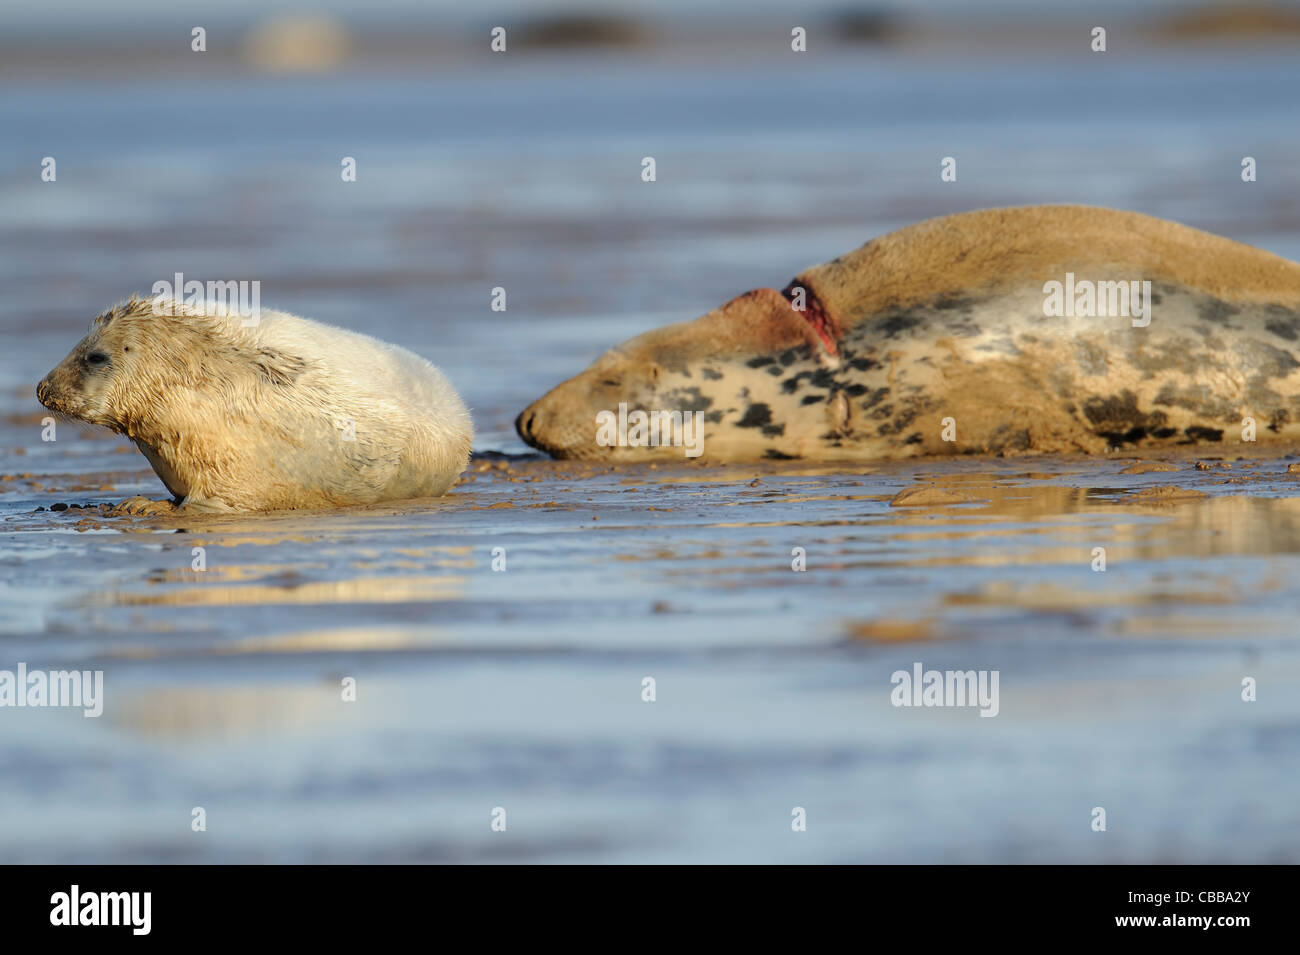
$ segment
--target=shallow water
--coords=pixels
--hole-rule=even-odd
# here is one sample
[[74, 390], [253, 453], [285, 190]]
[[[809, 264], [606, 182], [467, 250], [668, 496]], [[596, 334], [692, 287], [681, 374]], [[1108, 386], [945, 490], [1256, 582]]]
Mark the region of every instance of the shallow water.
[[[23, 608], [4, 628], [7, 655], [44, 667], [103, 669], [109, 705], [97, 721], [65, 710], [7, 710], [0, 743], [10, 770], [0, 803], [9, 860], [739, 860], [1283, 860], [1295, 858], [1296, 683], [1300, 650], [1294, 631], [1300, 504], [1284, 463], [1265, 459], [1255, 467], [1124, 476], [1118, 461], [963, 462], [811, 474], [726, 469], [599, 471], [527, 461], [481, 470], [443, 501], [416, 507], [192, 522], [13, 512], [5, 522], [8, 605]], [[999, 670], [1000, 713], [891, 707], [890, 674], [920, 661], [928, 668]], [[975, 500], [951, 507], [891, 508], [892, 495], [917, 481], [958, 489]], [[1123, 503], [1134, 490], [1175, 482], [1210, 495], [1170, 505]], [[809, 810], [810, 830], [796, 839], [787, 825], [792, 806]], [[210, 829], [198, 837], [186, 828], [192, 805], [207, 809]], [[1105, 838], [1088, 831], [1089, 811], [1099, 804], [1110, 814]], [[494, 806], [508, 809], [507, 835], [487, 830]], [[1238, 699], [1243, 676], [1259, 681], [1259, 702]], [[358, 680], [357, 703], [340, 701], [340, 679]], [[656, 702], [639, 699], [644, 676], [656, 679]], [[791, 571], [792, 548], [806, 550], [807, 571]], [[1107, 548], [1106, 573], [1091, 570], [1096, 546]], [[191, 572], [193, 548], [203, 548], [207, 570]], [[66, 838], [66, 821], [75, 816], [85, 837]], [[493, 548], [504, 548], [505, 570], [492, 571]]]
[[[475, 409], [480, 451], [523, 452], [509, 424], [527, 402], [629, 334], [700, 312], [914, 219], [992, 204], [1083, 200], [1176, 218], [1300, 259], [1300, 172], [1294, 58], [1083, 61], [1007, 67], [910, 63], [876, 55], [708, 68], [607, 60], [599, 81], [554, 59], [515, 65], [497, 75], [75, 85], [11, 84], [0, 96], [0, 280], [0, 667], [103, 669], [107, 699], [102, 718], [56, 709], [0, 709], [0, 861], [1298, 861], [1299, 649], [1293, 620], [1300, 591], [1300, 500], [1288, 457], [1204, 448], [1174, 458], [1178, 471], [1129, 474], [1118, 459], [957, 460], [819, 471], [805, 467], [606, 469], [488, 455], [445, 500], [329, 513], [186, 520], [104, 518], [97, 509], [37, 510], [60, 502], [95, 506], [163, 488], [125, 441], [68, 423], [44, 443], [33, 388], [103, 306], [169, 276], [261, 280], [263, 302], [398, 341], [441, 364]], [[890, 675], [919, 661], [928, 669], [997, 669], [1001, 711], [892, 707]], [[948, 507], [891, 507], [900, 489], [935, 482], [972, 498]], [[1171, 484], [1207, 495], [1155, 504], [1131, 494]], [[59, 182], [40, 184], [31, 155], [58, 157]], [[1261, 182], [1239, 182], [1239, 157], [1260, 156]], [[959, 183], [937, 182], [941, 155], [959, 156]], [[339, 182], [339, 156], [358, 156], [360, 181]], [[658, 156], [659, 182], [639, 182], [644, 154]], [[509, 290], [507, 313], [487, 309], [495, 285]], [[192, 807], [207, 809], [208, 831], [190, 832]], [[790, 831], [794, 806], [808, 810], [808, 832]], [[1107, 808], [1108, 832], [1089, 829], [1094, 806]], [[489, 830], [493, 807], [507, 809], [507, 832]], [[1258, 701], [1241, 702], [1242, 678], [1258, 680]], [[357, 702], [339, 699], [344, 677], [357, 679]], [[807, 571], [791, 571], [792, 549], [805, 549]], [[656, 702], [640, 699], [645, 676], [656, 679]], [[1093, 548], [1106, 547], [1107, 571], [1093, 571]]]

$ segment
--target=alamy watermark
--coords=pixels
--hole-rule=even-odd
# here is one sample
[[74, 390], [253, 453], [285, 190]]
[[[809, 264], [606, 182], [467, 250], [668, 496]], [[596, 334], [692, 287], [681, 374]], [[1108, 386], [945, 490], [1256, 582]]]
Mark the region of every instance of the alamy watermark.
[[999, 695], [999, 670], [976, 670], [954, 671], [924, 670], [921, 662], [914, 662], [912, 671], [900, 670], [893, 672], [890, 682], [894, 685], [890, 698], [895, 707], [923, 706], [930, 707], [980, 707], [980, 717], [995, 717], [1000, 710]]
[[1151, 282], [1147, 280], [1128, 280], [1108, 281], [1076, 280], [1073, 272], [1067, 272], [1064, 282], [1049, 280], [1043, 286], [1044, 299], [1043, 314], [1048, 317], [1130, 317], [1133, 327], [1147, 327], [1151, 320]]
[[51, 897], [50, 924], [54, 926], [129, 926], [135, 936], [150, 935], [152, 892], [104, 892], [82, 891], [79, 885], [73, 883], [68, 892], [56, 892]]
[[626, 403], [620, 402], [617, 413], [604, 409], [596, 414], [596, 443], [603, 447], [682, 447], [686, 457], [698, 457], [703, 449], [702, 412], [653, 410], [649, 412], [637, 409], [630, 412]]
[[237, 314], [244, 320], [240, 323], [245, 326], [256, 326], [260, 320], [260, 281], [215, 281], [209, 280], [206, 284], [197, 280], [185, 280], [183, 273], [174, 273], [173, 280], [161, 280], [153, 284], [153, 314], [168, 316], [173, 315], [175, 303], [201, 309], [216, 306], [227, 314]]
[[86, 718], [99, 717], [103, 711], [103, 671], [58, 671], [28, 670], [25, 662], [18, 662], [15, 670], [0, 670], [0, 707], [81, 707]]

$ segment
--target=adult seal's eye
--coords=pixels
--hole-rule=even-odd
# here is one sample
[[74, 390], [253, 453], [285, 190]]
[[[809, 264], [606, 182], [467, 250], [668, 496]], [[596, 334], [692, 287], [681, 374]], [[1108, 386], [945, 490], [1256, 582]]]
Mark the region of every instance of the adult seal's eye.
[[87, 357], [87, 362], [91, 365], [101, 365], [107, 363], [109, 359], [106, 353], [96, 351], [91, 353]]

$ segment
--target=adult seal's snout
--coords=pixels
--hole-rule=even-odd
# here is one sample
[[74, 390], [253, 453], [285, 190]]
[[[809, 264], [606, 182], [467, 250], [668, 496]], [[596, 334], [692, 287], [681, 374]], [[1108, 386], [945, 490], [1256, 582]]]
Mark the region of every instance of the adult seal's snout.
[[873, 240], [831, 262], [804, 270], [783, 286], [748, 292], [694, 321], [658, 328], [622, 344], [530, 405], [517, 424], [524, 441], [558, 456], [625, 461], [680, 456], [680, 448], [629, 437], [614, 446], [599, 441], [591, 424], [599, 413], [623, 407], [653, 414], [699, 413], [704, 423], [702, 461], [770, 459], [862, 460], [956, 453], [1101, 452], [1120, 446], [1300, 440], [1300, 265], [1247, 245], [1141, 214], [1081, 206], [1037, 206], [977, 211], [926, 221]]
[[524, 441], [531, 443], [533, 441], [531, 430], [534, 415], [530, 409], [526, 409], [518, 415], [515, 421], [515, 427], [518, 434]]

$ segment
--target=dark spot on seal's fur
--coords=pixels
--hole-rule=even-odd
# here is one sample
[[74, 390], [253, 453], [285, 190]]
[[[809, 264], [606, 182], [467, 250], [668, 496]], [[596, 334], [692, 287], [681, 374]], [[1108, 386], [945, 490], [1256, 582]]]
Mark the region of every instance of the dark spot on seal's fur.
[[1275, 335], [1289, 341], [1294, 341], [1298, 339], [1297, 326], [1300, 325], [1300, 317], [1296, 317], [1288, 320], [1270, 320], [1265, 323], [1265, 328]]
[[944, 294], [934, 300], [933, 307], [938, 310], [971, 309], [975, 306], [976, 300], [972, 297], [953, 292]]
[[881, 436], [899, 435], [914, 422], [921, 410], [917, 405], [907, 405], [894, 420], [881, 424], [876, 433]]
[[715, 369], [707, 367], [703, 367], [700, 372], [704, 378], [708, 380], [721, 380], [724, 376], [723, 374]]
[[1216, 398], [1208, 385], [1191, 385], [1180, 389], [1172, 383], [1166, 383], [1152, 400], [1155, 405], [1181, 408], [1199, 415], [1221, 418], [1235, 414], [1235, 405], [1224, 398]]
[[1090, 398], [1083, 404], [1083, 413], [1092, 425], [1096, 434], [1104, 438], [1113, 446], [1139, 442], [1153, 430], [1167, 426], [1167, 416], [1163, 411], [1143, 412], [1138, 408], [1135, 394], [1126, 389], [1118, 395]]
[[1222, 429], [1215, 429], [1199, 426], [1193, 426], [1185, 429], [1185, 433], [1191, 441], [1205, 440], [1206, 441], [1217, 442], [1221, 441], [1224, 433]]
[[909, 445], [922, 443], [923, 439], [922, 435], [919, 431], [909, 436], [902, 444]]
[[884, 319], [876, 326], [877, 330], [883, 332], [886, 338], [896, 338], [902, 333], [922, 324], [923, 320], [916, 316], [904, 313], [890, 316]]
[[724, 412], [720, 410], [716, 410], [714, 411], [710, 411], [705, 414], [705, 421], [712, 423], [720, 423], [724, 416]]
[[778, 377], [784, 374], [784, 368], [776, 364], [774, 364], [767, 368], [765, 372], [774, 377]]
[[797, 460], [800, 456], [787, 454], [773, 449], [766, 449], [763, 456], [764, 458], [772, 460]]
[[864, 411], [870, 410], [881, 403], [889, 394], [889, 388], [879, 388], [870, 392], [870, 397], [860, 405]]
[[1098, 432], [1099, 436], [1104, 437], [1112, 447], [1126, 444], [1137, 444], [1151, 433], [1149, 428], [1141, 427], [1134, 427], [1125, 432]]
[[849, 366], [855, 370], [864, 371], [871, 370], [872, 368], [879, 367], [879, 363], [874, 361], [869, 358], [856, 358], [849, 362]]
[[868, 390], [866, 386], [859, 384], [854, 384], [842, 389], [847, 396], [855, 398], [865, 394]]
[[1093, 425], [1100, 427], [1129, 422], [1140, 415], [1136, 403], [1136, 398], [1131, 391], [1126, 390], [1118, 396], [1089, 398], [1084, 404], [1084, 414]]
[[737, 423], [737, 427], [763, 427], [771, 424], [772, 420], [771, 411], [768, 405], [763, 403], [754, 403], [749, 406], [742, 417]]
[[1227, 327], [1230, 318], [1242, 311], [1239, 307], [1215, 298], [1208, 298], [1199, 302], [1197, 306], [1198, 314], [1202, 320]]
[[821, 395], [805, 395], [801, 402], [802, 405], [816, 404], [825, 401], [827, 396]]
[[704, 412], [713, 405], [713, 399], [703, 394], [698, 387], [673, 389], [667, 396], [674, 406], [684, 411]]
[[961, 318], [947, 317], [944, 323], [943, 327], [947, 334], [959, 337], [972, 338], [982, 335], [985, 330], [972, 320], [969, 313], [962, 313]]
[[747, 366], [753, 368], [757, 368], [774, 363], [775, 359], [771, 356], [758, 356], [746, 362]]
[[764, 436], [769, 438], [781, 436], [785, 433], [785, 423], [763, 426], [760, 431]]
[[1030, 447], [1030, 437], [1028, 429], [1012, 430], [1008, 426], [1000, 429], [990, 438], [989, 449], [993, 451], [1002, 451], [1009, 450], [1024, 451]]

